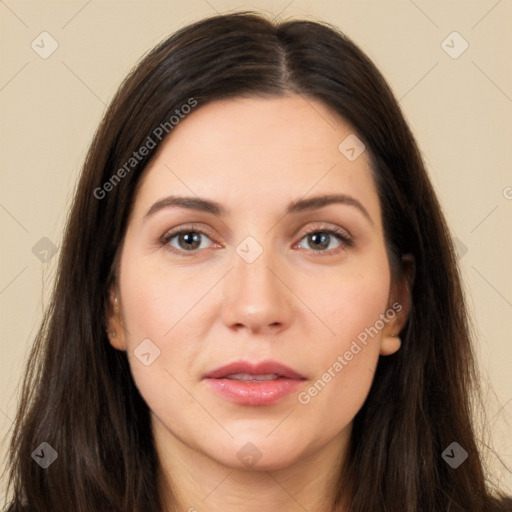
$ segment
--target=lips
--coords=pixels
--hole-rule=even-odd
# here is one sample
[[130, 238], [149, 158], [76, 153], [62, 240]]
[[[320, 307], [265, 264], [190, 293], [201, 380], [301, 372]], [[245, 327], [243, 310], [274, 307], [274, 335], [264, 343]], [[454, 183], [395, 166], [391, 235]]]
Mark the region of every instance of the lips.
[[269, 360], [258, 363], [251, 363], [247, 361], [238, 361], [218, 368], [206, 374], [204, 378], [218, 379], [239, 374], [247, 374], [257, 376], [269, 375], [274, 374], [282, 378], [301, 380], [305, 379], [304, 376], [283, 364]]
[[214, 392], [224, 399], [239, 405], [256, 406], [270, 405], [279, 402], [285, 397], [298, 389], [307, 378], [283, 364], [273, 361], [265, 361], [258, 363], [252, 363], [245, 361], [239, 361], [218, 368], [206, 374], [203, 378]]

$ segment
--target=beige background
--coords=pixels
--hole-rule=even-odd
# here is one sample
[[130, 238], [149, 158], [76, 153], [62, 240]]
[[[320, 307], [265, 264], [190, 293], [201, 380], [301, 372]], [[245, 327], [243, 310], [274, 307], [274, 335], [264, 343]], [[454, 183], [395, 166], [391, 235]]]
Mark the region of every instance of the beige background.
[[[48, 296], [57, 258], [41, 263], [36, 245], [44, 236], [59, 247], [62, 230], [78, 173], [94, 130], [119, 83], [142, 54], [179, 27], [213, 13], [251, 8], [282, 17], [312, 17], [336, 24], [369, 54], [389, 81], [418, 140], [434, 184], [459, 247], [461, 268], [473, 315], [479, 356], [486, 391], [487, 421], [496, 451], [512, 468], [512, 314], [511, 226], [512, 212], [512, 180], [510, 147], [512, 139], [512, 2], [504, 0], [454, 2], [417, 0], [385, 1], [223, 1], [219, 0], [118, 2], [95, 0], [91, 1], [33, 2], [0, 0], [0, 105], [1, 127], [0, 172], [1, 273], [0, 278], [1, 335], [0, 342], [0, 437], [7, 433], [16, 410], [18, 386], [22, 368]], [[443, 50], [442, 42], [456, 30], [470, 46], [456, 60]], [[40, 34], [45, 30], [58, 42], [58, 49], [45, 60], [31, 48], [32, 41], [42, 46]], [[492, 459], [500, 481], [512, 492], [512, 475]], [[463, 48], [464, 42], [451, 35], [443, 47], [453, 53]], [[4, 442], [0, 452], [2, 470], [5, 458]]]

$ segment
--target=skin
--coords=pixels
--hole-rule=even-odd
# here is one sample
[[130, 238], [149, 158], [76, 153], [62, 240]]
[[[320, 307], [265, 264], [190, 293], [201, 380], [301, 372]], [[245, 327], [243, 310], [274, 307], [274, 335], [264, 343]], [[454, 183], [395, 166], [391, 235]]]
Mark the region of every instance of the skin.
[[[320, 102], [294, 95], [275, 98], [241, 98], [219, 101], [198, 107], [175, 127], [146, 170], [131, 213], [120, 254], [117, 283], [112, 287], [109, 327], [117, 332], [109, 341], [117, 350], [127, 350], [134, 381], [151, 410], [152, 427], [161, 467], [160, 484], [164, 497], [172, 486], [183, 511], [328, 511], [350, 435], [353, 418], [362, 406], [370, 388], [379, 356], [393, 354], [401, 345], [395, 336], [405, 323], [409, 304], [406, 282], [392, 282], [385, 245], [380, 204], [371, 173], [368, 150], [351, 162], [338, 149], [338, 144], [355, 131]], [[309, 389], [350, 347], [353, 340], [398, 301], [403, 307], [308, 404], [299, 403], [297, 391], [272, 406], [250, 406], [231, 403], [214, 393], [202, 378], [205, 373], [235, 360], [260, 361], [266, 359], [278, 360], [307, 377], [298, 392]], [[145, 217], [153, 203], [170, 195], [200, 196], [219, 202], [229, 211], [224, 217], [183, 208], [165, 208]], [[332, 204], [313, 211], [284, 215], [288, 203], [294, 200], [341, 192], [358, 200], [368, 213], [370, 220], [354, 205]], [[191, 256], [188, 243], [176, 236], [167, 243], [160, 241], [167, 232], [190, 223], [201, 233], [200, 246]], [[351, 235], [352, 247], [331, 235], [319, 250], [303, 230], [315, 227], [316, 234], [337, 227]], [[253, 263], [246, 262], [235, 250], [250, 235], [264, 250]], [[161, 353], [149, 366], [143, 365], [133, 352], [148, 337]], [[236, 453], [250, 441], [262, 456], [251, 468], [238, 458]]]

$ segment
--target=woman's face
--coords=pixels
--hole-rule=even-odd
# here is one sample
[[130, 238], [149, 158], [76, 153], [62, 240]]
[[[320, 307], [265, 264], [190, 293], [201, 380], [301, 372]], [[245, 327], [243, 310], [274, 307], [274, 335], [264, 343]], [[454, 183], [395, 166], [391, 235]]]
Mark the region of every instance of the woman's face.
[[[367, 396], [380, 354], [389, 354], [399, 348], [391, 337], [403, 325], [404, 311], [392, 292], [379, 200], [371, 174], [369, 156], [351, 128], [321, 103], [295, 95], [269, 99], [249, 98], [225, 100], [199, 106], [175, 127], [149, 165], [135, 199], [121, 251], [118, 283], [111, 296], [118, 295], [118, 314], [111, 314], [110, 324], [118, 333], [110, 342], [118, 349], [126, 350], [136, 385], [150, 408], [155, 436], [161, 446], [186, 448], [228, 466], [270, 469], [286, 466], [329, 447], [343, 447], [350, 433], [351, 423]], [[205, 378], [216, 369], [243, 360], [247, 367], [232, 367]], [[262, 361], [281, 363], [296, 373], [274, 366], [255, 366]], [[337, 195], [340, 202], [311, 202], [315, 198]], [[177, 206], [170, 197], [191, 197]], [[200, 200], [217, 204], [216, 209], [204, 205]]]

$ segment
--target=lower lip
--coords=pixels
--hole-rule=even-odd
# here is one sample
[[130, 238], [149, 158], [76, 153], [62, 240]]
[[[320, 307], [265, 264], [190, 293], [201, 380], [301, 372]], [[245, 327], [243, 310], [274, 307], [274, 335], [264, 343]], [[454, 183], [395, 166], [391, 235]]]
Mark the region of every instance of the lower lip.
[[259, 406], [274, 404], [286, 396], [296, 391], [303, 381], [296, 379], [286, 378], [264, 381], [241, 381], [223, 378], [219, 379], [207, 378], [206, 380], [214, 391], [227, 400], [240, 405]]

